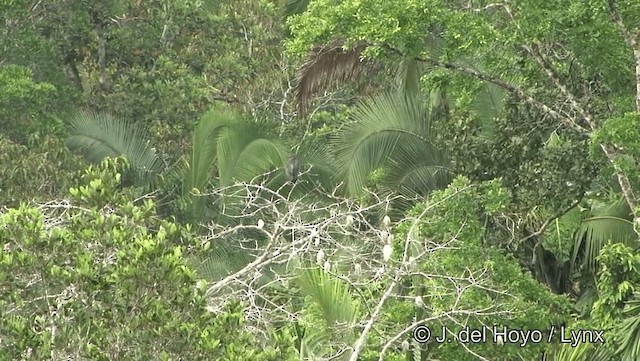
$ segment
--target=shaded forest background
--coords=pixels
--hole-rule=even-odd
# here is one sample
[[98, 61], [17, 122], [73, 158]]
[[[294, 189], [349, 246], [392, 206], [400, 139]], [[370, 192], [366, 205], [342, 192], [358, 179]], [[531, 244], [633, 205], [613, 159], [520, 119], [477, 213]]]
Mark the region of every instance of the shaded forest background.
[[[0, 360], [519, 360], [636, 360], [640, 358], [640, 259], [638, 255], [640, 127], [640, 5], [633, 0], [520, 2], [516, 4], [442, 0], [246, 1], [113, 0], [98, 2], [78, 0], [0, 1], [0, 313]], [[490, 332], [485, 343], [463, 343], [455, 339], [460, 330], [496, 327], [544, 334], [540, 342], [501, 338]], [[443, 330], [453, 343], [419, 342], [412, 332], [426, 325], [439, 337]], [[563, 342], [580, 330], [601, 330], [606, 342]]]

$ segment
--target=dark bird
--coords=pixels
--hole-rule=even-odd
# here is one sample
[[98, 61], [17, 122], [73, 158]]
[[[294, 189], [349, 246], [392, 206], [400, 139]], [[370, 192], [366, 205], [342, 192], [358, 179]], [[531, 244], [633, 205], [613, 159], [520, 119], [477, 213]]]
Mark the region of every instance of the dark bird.
[[297, 155], [293, 155], [289, 158], [288, 162], [285, 167], [285, 173], [287, 178], [290, 182], [294, 183], [297, 181], [299, 173], [299, 161]]

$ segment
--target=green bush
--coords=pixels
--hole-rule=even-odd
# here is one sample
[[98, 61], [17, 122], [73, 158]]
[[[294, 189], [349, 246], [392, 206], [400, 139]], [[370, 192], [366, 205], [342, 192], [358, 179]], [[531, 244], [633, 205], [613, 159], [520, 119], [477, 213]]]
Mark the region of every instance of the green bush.
[[210, 313], [205, 297], [206, 285], [188, 265], [187, 255], [198, 250], [200, 246], [188, 228], [158, 218], [155, 214], [155, 203], [150, 199], [134, 200], [131, 189], [119, 189], [121, 163], [109, 159], [96, 168], [91, 167], [85, 174], [85, 185], [70, 189], [71, 201], [37, 208], [23, 204], [0, 215], [0, 303], [0, 360], [86, 359], [100, 360], [289, 360], [293, 355], [292, 340], [287, 333], [273, 333], [271, 340], [260, 340], [246, 331], [240, 304], [230, 299], [223, 314]]

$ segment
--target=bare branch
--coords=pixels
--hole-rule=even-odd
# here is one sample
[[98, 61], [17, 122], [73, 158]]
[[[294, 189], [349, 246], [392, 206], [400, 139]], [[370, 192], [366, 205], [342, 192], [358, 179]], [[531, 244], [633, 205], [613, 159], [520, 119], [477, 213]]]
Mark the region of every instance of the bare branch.
[[[466, 66], [442, 61], [437, 59], [426, 57], [414, 57], [415, 60], [443, 68], [456, 71], [496, 85], [502, 88], [526, 103], [535, 107], [554, 118], [562, 122], [567, 126], [583, 134], [587, 133], [588, 130], [576, 123], [574, 119], [564, 116], [557, 110], [547, 105], [528, 94], [523, 90], [497, 77]], [[400, 51], [384, 44], [384, 47], [392, 51], [397, 54], [402, 55]]]
[[[608, 9], [613, 22], [618, 29], [622, 34], [627, 44], [633, 52], [635, 61], [636, 83], [636, 112], [640, 114], [640, 46], [637, 39], [637, 35], [631, 33], [624, 23], [617, 9], [616, 0], [608, 0]], [[639, 32], [636, 29], [636, 34]]]

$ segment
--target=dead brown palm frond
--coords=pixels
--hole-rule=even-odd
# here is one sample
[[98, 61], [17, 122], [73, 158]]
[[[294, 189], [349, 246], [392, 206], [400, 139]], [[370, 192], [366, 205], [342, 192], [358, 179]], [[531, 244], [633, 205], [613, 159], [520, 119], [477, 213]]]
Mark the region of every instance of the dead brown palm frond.
[[334, 40], [327, 44], [322, 46], [317, 46], [312, 50], [307, 59], [298, 70], [296, 78], [295, 96], [301, 116], [304, 116], [307, 112], [312, 95], [317, 92], [326, 88], [330, 85], [335, 85], [348, 80], [354, 80], [361, 76], [365, 71], [372, 61], [368, 60], [362, 58], [362, 53], [367, 46], [365, 43], [358, 43], [352, 49], [344, 49], [344, 42], [340, 40]]

